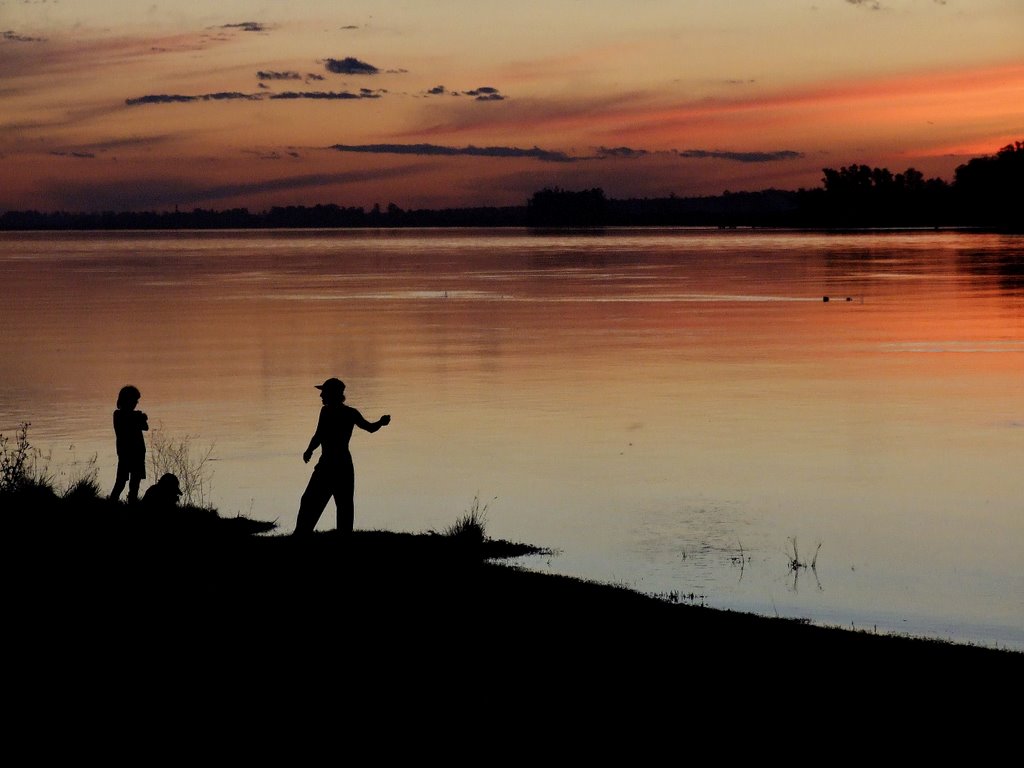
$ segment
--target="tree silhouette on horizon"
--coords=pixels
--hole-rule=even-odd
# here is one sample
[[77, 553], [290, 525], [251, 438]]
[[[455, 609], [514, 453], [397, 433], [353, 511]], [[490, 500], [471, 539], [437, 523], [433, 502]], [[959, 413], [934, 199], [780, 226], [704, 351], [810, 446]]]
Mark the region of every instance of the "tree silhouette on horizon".
[[219, 211], [197, 208], [191, 211], [51, 212], [7, 210], [0, 215], [0, 230], [106, 230], [433, 227], [547, 227], [596, 228], [607, 226], [676, 226], [848, 228], [883, 227], [979, 227], [1015, 232], [1024, 232], [1024, 140], [1001, 147], [994, 155], [977, 157], [957, 167], [952, 184], [938, 178], [927, 179], [913, 166], [902, 172], [855, 163], [837, 168], [822, 168], [822, 187], [792, 191], [771, 189], [751, 192], [728, 192], [715, 196], [611, 199], [598, 187], [575, 191], [549, 186], [535, 192], [523, 205], [428, 209], [403, 209], [391, 201], [384, 210], [376, 203], [369, 212], [361, 207], [343, 207], [333, 203], [310, 206], [277, 206], [256, 214], [243, 207]]

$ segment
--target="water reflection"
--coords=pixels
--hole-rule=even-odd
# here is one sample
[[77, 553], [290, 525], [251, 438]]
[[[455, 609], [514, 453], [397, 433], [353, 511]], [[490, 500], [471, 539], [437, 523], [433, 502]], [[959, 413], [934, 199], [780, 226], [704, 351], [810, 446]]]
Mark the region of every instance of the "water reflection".
[[[597, 239], [512, 232], [8, 233], [0, 236], [0, 276], [5, 307], [0, 323], [0, 432], [30, 420], [37, 439], [98, 455], [105, 486], [117, 466], [109, 440], [109, 397], [126, 381], [137, 382], [165, 429], [218, 445], [213, 500], [222, 509], [294, 526], [295, 501], [309, 477], [295, 461], [313, 428], [307, 398], [310, 383], [340, 374], [370, 412], [393, 412], [397, 426], [369, 449], [358, 433], [350, 446], [361, 471], [355, 499], [357, 526], [401, 530], [440, 529], [451, 523], [477, 494], [498, 497], [489, 517], [489, 534], [555, 548], [562, 554], [536, 566], [634, 586], [655, 593], [701, 596], [711, 605], [882, 626], [963, 635], [998, 625], [999, 642], [1024, 642], [1020, 460], [1020, 423], [1024, 422], [1024, 305], [1019, 282], [1021, 239], [939, 232], [852, 235], [663, 231], [609, 231]], [[823, 545], [815, 569], [788, 570], [788, 539]]]

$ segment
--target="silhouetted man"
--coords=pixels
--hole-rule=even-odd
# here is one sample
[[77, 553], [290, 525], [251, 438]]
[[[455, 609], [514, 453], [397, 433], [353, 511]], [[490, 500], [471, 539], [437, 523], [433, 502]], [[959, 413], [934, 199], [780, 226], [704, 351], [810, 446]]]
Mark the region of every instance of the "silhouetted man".
[[330, 378], [315, 387], [321, 391], [322, 406], [315, 432], [303, 456], [303, 461], [308, 464], [315, 449], [321, 447], [321, 456], [313, 471], [301, 500], [294, 535], [306, 535], [312, 533], [330, 497], [334, 497], [337, 510], [337, 530], [343, 534], [352, 533], [354, 521], [354, 468], [349, 448], [349, 441], [355, 425], [371, 434], [390, 423], [390, 415], [384, 415], [376, 422], [369, 422], [355, 409], [345, 405], [344, 383], [336, 378]]

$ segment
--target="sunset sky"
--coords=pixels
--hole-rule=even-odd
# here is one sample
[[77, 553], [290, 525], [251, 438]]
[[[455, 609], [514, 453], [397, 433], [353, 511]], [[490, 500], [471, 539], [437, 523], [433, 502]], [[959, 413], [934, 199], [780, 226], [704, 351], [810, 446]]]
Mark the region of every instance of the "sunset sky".
[[404, 208], [522, 204], [537, 188], [603, 188], [610, 197], [718, 194], [731, 191], [820, 186], [822, 168], [860, 163], [951, 179], [956, 165], [1024, 137], [1024, 0], [544, 0], [497, 1], [181, 0], [0, 0], [0, 210], [158, 210], [336, 203], [345, 206], [399, 205]]

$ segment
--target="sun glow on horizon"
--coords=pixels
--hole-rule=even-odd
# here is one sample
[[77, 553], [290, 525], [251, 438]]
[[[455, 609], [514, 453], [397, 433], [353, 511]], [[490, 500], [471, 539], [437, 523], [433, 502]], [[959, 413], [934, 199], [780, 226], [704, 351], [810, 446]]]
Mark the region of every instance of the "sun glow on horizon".
[[[354, 1], [342, 11], [325, 2], [302, 2], [251, 20], [249, 5], [231, 0], [201, 13], [158, 2], [146, 8], [116, 0], [7, 7], [0, 47], [0, 154], [4, 161], [0, 209], [47, 208], [93, 204], [103, 207], [288, 204], [337, 199], [360, 206], [388, 200], [419, 207], [517, 203], [539, 186], [603, 186], [619, 195], [714, 194], [746, 184], [762, 188], [816, 185], [822, 166], [857, 162], [879, 167], [918, 163], [930, 174], [950, 178], [956, 164], [1024, 136], [1024, 59], [1009, 30], [1024, 28], [1024, 10], [985, 0], [965, 16], [958, 4], [884, 3], [884, 14], [842, 3], [814, 10], [770, 9], [748, 0], [718, 8], [653, 1], [636, 14], [603, 0], [584, 18], [572, 2], [531, 3], [532, 16], [491, 3], [401, 9]], [[333, 145], [363, 147], [359, 154], [331, 151]], [[473, 146], [493, 150], [470, 157]]]

